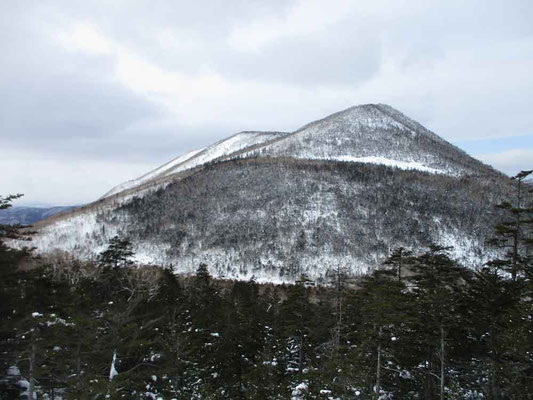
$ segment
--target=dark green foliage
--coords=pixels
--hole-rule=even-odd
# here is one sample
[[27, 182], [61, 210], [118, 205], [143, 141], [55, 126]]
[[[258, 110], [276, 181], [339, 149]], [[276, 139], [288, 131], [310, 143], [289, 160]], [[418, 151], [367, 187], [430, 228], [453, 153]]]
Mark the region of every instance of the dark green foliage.
[[512, 274], [512, 280], [517, 280], [530, 272], [528, 266], [532, 261], [531, 248], [533, 244], [533, 205], [530, 194], [533, 192], [533, 188], [530, 181], [525, 180], [533, 171], [533, 170], [523, 171], [510, 179], [515, 180], [515, 193], [512, 200], [505, 201], [495, 206], [504, 212], [505, 218], [495, 226], [495, 230], [494, 235], [489, 242], [499, 247], [507, 250], [505, 258], [499, 258], [491, 261], [491, 266], [501, 269]]
[[132, 257], [134, 256], [134, 252], [132, 250], [132, 245], [130, 241], [126, 239], [122, 239], [118, 236], [115, 236], [109, 240], [108, 248], [99, 255], [98, 260], [99, 264], [103, 266], [116, 268], [129, 266], [129, 265], [133, 264]]
[[23, 196], [23, 194], [19, 194], [5, 196], [0, 196], [0, 210], [2, 210], [7, 209], [12, 207], [12, 201], [17, 199]]
[[[378, 270], [358, 283], [358, 288], [348, 285], [342, 294], [344, 307], [341, 328], [337, 331], [337, 292], [335, 288], [311, 288], [304, 279], [288, 287], [262, 287], [254, 282], [224, 282], [213, 280], [202, 265], [194, 277], [178, 279], [171, 270], [116, 268], [103, 273], [97, 266], [86, 266], [85, 277], [72, 286], [62, 278], [55, 279], [51, 267], [45, 263], [40, 268], [27, 270], [2, 262], [2, 369], [16, 365], [27, 382], [33, 379], [35, 390], [40, 394], [62, 391], [65, 398], [78, 398], [88, 395], [95, 398], [144, 398], [146, 392], [165, 398], [188, 399], [196, 398], [247, 399], [321, 398], [326, 394], [342, 398], [369, 398], [388, 395], [392, 398], [439, 398], [442, 371], [444, 375], [444, 398], [476, 398], [474, 393], [484, 393], [487, 398], [502, 399], [531, 389], [531, 323], [527, 317], [530, 303], [516, 283], [488, 269], [473, 273], [463, 269], [450, 260], [443, 249], [435, 247], [417, 256], [412, 256], [407, 278], [398, 281], [395, 270]], [[19, 393], [16, 385], [4, 376], [0, 389], [4, 393]], [[109, 379], [114, 356], [117, 375]], [[444, 343], [444, 361], [441, 365], [441, 350]]]
[[[2, 243], [2, 239], [11, 239], [24, 240], [28, 241], [32, 232], [28, 231], [24, 232], [20, 231], [25, 227], [19, 224], [4, 224], [0, 223], [0, 243]], [[23, 194], [17, 194], [15, 195], [9, 195], [5, 197], [0, 196], [0, 211], [10, 209], [13, 201], [23, 196]]]

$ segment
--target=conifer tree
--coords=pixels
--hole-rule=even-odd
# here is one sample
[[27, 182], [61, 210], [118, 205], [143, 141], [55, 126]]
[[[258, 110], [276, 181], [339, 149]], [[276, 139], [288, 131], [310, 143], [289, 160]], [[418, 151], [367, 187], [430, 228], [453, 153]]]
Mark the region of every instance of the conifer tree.
[[355, 316], [355, 323], [358, 334], [353, 340], [362, 344], [354, 349], [355, 363], [366, 366], [366, 376], [362, 376], [367, 386], [371, 387], [372, 396], [377, 398], [391, 391], [400, 391], [400, 376], [406, 375], [409, 368], [396, 348], [400, 342], [403, 349], [409, 346], [409, 335], [406, 325], [410, 318], [410, 308], [408, 295], [404, 293], [405, 285], [387, 272], [382, 270], [377, 270], [362, 280], [360, 290], [354, 295], [355, 307], [359, 308], [359, 316]]
[[[26, 355], [31, 351], [31, 346], [27, 345], [29, 336], [28, 337], [22, 333], [33, 321], [29, 316], [33, 312], [28, 310], [27, 295], [36, 293], [31, 288], [35, 275], [30, 271], [23, 271], [19, 268], [20, 264], [31, 259], [31, 249], [26, 248], [22, 250], [9, 248], [5, 243], [5, 239], [30, 240], [30, 236], [20, 231], [21, 225], [12, 225], [0, 224], [0, 350], [0, 373], [4, 373], [9, 368], [18, 365], [17, 357], [24, 351]], [[20, 198], [22, 194], [0, 196], [0, 212], [11, 207], [13, 200]], [[0, 393], [4, 389], [14, 393], [20, 392], [16, 386], [9, 383], [0, 382]], [[23, 357], [26, 362], [29, 357]], [[30, 388], [34, 390], [34, 383]]]
[[479, 381], [481, 377], [486, 377], [485, 384], [481, 385], [488, 399], [495, 400], [504, 398], [505, 376], [510, 370], [507, 361], [513, 358], [516, 337], [512, 335], [516, 315], [517, 305], [520, 299], [519, 293], [515, 290], [516, 284], [510, 279], [506, 279], [497, 268], [486, 267], [474, 273], [472, 277], [468, 279], [468, 284], [466, 288], [466, 314], [465, 323], [470, 329], [469, 339], [472, 359], [481, 360], [481, 365], [473, 371]]
[[183, 358], [189, 367], [183, 377], [183, 385], [189, 396], [202, 395], [219, 392], [225, 389], [220, 374], [226, 361], [221, 354], [220, 348], [222, 339], [224, 300], [219, 294], [213, 283], [206, 264], [201, 264], [198, 269], [188, 289], [188, 296], [191, 307], [186, 316], [186, 329], [183, 336], [185, 348]]
[[450, 335], [461, 324], [460, 317], [457, 311], [460, 288], [464, 281], [465, 270], [450, 258], [446, 251], [450, 249], [432, 244], [429, 251], [419, 256], [414, 258], [412, 268], [415, 274], [411, 279], [413, 283], [419, 312], [425, 326], [421, 330], [422, 340], [427, 349], [427, 359], [425, 397], [432, 397], [434, 389], [433, 378], [438, 378], [438, 392], [441, 400], [445, 398], [445, 387], [447, 380], [447, 376], [449, 352], [448, 344]]
[[287, 372], [292, 373], [296, 372], [301, 376], [308, 360], [308, 351], [309, 345], [307, 341], [310, 329], [310, 322], [312, 315], [311, 306], [308, 299], [308, 293], [305, 287], [307, 280], [303, 275], [295, 284], [289, 287], [286, 300], [281, 306], [279, 319], [279, 324], [286, 341], [285, 346], [285, 353], [283, 361]]
[[117, 235], [109, 240], [108, 248], [99, 255], [98, 260], [99, 264], [103, 266], [111, 267], [116, 268], [129, 266], [133, 263], [132, 259], [134, 255], [131, 242], [127, 239], [122, 239]]
[[492, 266], [501, 268], [510, 273], [514, 282], [520, 274], [526, 274], [530, 253], [529, 249], [533, 243], [533, 238], [531, 235], [531, 228], [533, 225], [533, 206], [528, 196], [531, 192], [526, 178], [533, 173], [533, 169], [526, 171], [522, 171], [512, 178], [516, 183], [516, 188], [513, 202], [505, 201], [495, 206], [505, 213], [505, 219], [495, 226], [495, 235], [489, 242], [492, 244], [504, 249], [508, 249], [506, 257], [497, 259], [491, 261]]
[[403, 247], [400, 247], [395, 249], [389, 257], [384, 263], [384, 265], [391, 266], [394, 270], [397, 279], [401, 282], [404, 277], [405, 273], [405, 269], [408, 268], [411, 262], [412, 252], [408, 250]]

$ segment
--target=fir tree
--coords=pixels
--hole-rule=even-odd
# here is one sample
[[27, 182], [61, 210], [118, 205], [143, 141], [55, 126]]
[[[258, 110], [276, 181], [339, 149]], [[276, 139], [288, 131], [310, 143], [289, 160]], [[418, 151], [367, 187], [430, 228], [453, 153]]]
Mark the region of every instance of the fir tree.
[[449, 339], [455, 329], [461, 325], [460, 317], [457, 311], [459, 298], [458, 294], [461, 290], [461, 286], [464, 282], [465, 270], [450, 258], [447, 252], [448, 248], [432, 245], [429, 251], [419, 256], [414, 258], [412, 268], [415, 274], [411, 279], [413, 283], [418, 309], [425, 327], [421, 327], [422, 341], [427, 348], [425, 397], [432, 397], [434, 389], [433, 378], [438, 378], [438, 392], [441, 400], [445, 398], [445, 386], [447, 382]]
[[397, 278], [400, 283], [404, 277], [405, 273], [405, 269], [408, 268], [411, 261], [412, 256], [412, 252], [402, 247], [400, 247], [395, 249], [389, 257], [384, 263], [384, 265], [389, 266], [393, 268]]
[[289, 288], [286, 301], [281, 306], [279, 318], [279, 325], [285, 339], [285, 352], [283, 362], [287, 372], [292, 373], [296, 372], [301, 376], [309, 358], [308, 352], [310, 345], [307, 341], [310, 331], [311, 319], [312, 315], [311, 306], [308, 299], [308, 293], [305, 286], [307, 279], [302, 276], [296, 283]]
[[481, 365], [475, 365], [474, 373], [478, 381], [483, 382], [482, 377], [486, 377], [485, 382], [479, 385], [491, 400], [496, 400], [504, 398], [506, 376], [510, 371], [508, 361], [513, 358], [515, 345], [512, 333], [516, 315], [517, 307], [520, 300], [519, 292], [515, 291], [517, 285], [511, 280], [504, 277], [497, 269], [487, 267], [476, 272], [468, 280], [467, 290], [465, 299], [467, 303], [465, 307], [466, 313], [465, 323], [470, 329], [469, 339], [472, 359], [481, 360]]
[[133, 264], [132, 260], [134, 253], [132, 249], [132, 245], [130, 241], [126, 239], [122, 239], [118, 236], [115, 236], [109, 240], [108, 248], [99, 255], [98, 260], [99, 264], [103, 266], [116, 268], [129, 266]]
[[377, 398], [386, 393], [394, 390], [399, 391], [399, 378], [409, 366], [403, 364], [401, 355], [395, 349], [397, 341], [401, 341], [403, 348], [408, 348], [408, 335], [405, 325], [409, 318], [409, 305], [407, 295], [403, 292], [406, 285], [391, 277], [386, 272], [378, 270], [362, 280], [360, 289], [354, 297], [355, 305], [359, 310], [354, 319], [356, 320], [358, 335], [351, 340], [362, 343], [353, 352], [357, 364], [366, 366], [366, 374], [360, 377], [372, 388], [373, 396]]
[[513, 202], [507, 201], [500, 203], [496, 207], [505, 213], [505, 219], [495, 226], [495, 236], [488, 242], [501, 248], [508, 249], [505, 259], [496, 259], [491, 261], [492, 266], [501, 268], [511, 273], [512, 280], [516, 281], [519, 274], [526, 274], [530, 246], [533, 242], [533, 238], [531, 235], [531, 228], [533, 225], [533, 206], [527, 196], [530, 193], [526, 179], [533, 171], [533, 170], [523, 171], [511, 178], [516, 182], [516, 190]]

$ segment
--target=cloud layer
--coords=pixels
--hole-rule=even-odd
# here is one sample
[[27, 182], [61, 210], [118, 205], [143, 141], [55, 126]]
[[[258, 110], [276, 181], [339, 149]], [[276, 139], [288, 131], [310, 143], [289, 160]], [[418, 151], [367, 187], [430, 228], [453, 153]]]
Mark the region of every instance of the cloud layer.
[[[0, 4], [0, 57], [0, 168], [11, 173], [0, 176], [0, 193], [26, 192], [26, 203], [72, 204], [92, 201], [117, 183], [132, 178], [176, 156], [242, 130], [292, 130], [308, 122], [356, 104], [378, 102], [390, 104], [456, 144], [468, 143], [466, 150], [510, 174], [530, 167], [533, 127], [530, 96], [533, 91], [533, 3], [529, 1], [386, 1], [311, 0], [301, 1], [248, 1], [238, 0], [183, 2], [143, 1], [106, 1], [76, 2], [59, 0], [39, 2], [7, 1]], [[501, 153], [502, 139], [515, 144]], [[483, 150], [476, 151], [475, 142], [483, 143]]]

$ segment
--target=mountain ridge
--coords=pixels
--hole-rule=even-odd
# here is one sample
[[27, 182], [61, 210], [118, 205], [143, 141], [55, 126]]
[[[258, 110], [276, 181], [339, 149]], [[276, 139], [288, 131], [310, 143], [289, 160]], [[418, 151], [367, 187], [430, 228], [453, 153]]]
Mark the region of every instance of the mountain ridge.
[[[382, 104], [366, 104], [359, 106], [355, 106], [310, 123], [271, 145], [260, 148], [258, 152], [259, 156], [289, 156], [308, 159], [338, 159], [345, 156], [360, 157], [376, 156], [403, 162], [416, 162], [433, 169], [458, 175], [471, 174], [491, 174], [495, 171], [427, 129], [393, 108]], [[439, 151], [437, 158], [435, 149]]]
[[[290, 133], [275, 131], [243, 131], [220, 140], [209, 146], [189, 152], [170, 161], [150, 172], [138, 178], [116, 186], [100, 198], [105, 198], [127, 189], [131, 189], [147, 182], [143, 178], [178, 160], [183, 159], [177, 164], [173, 165], [165, 175], [166, 176], [210, 162], [214, 162], [229, 158], [237, 158], [259, 156], [264, 156], [268, 148], [279, 143], [285, 143], [305, 131], [328, 122], [334, 121], [338, 118], [365, 110], [365, 111], [374, 110], [392, 120], [397, 124], [397, 128], [405, 128], [416, 135], [421, 133], [430, 139], [457, 152], [461, 157], [468, 158], [470, 162], [476, 164], [476, 168], [491, 169], [491, 173], [495, 172], [492, 168], [471, 157], [464, 151], [441, 138], [437, 135], [389, 105], [377, 103], [353, 106], [304, 125]], [[234, 148], [229, 151], [219, 153], [216, 157], [209, 157], [197, 163], [193, 162], [204, 153], [214, 149], [242, 134], [271, 135], [270, 140], [259, 141], [240, 148]], [[433, 170], [438, 171], [440, 169], [426, 166], [427, 171]], [[410, 162], [414, 160], [395, 160], [402, 163]], [[159, 175], [152, 178], [155, 180], [163, 176]], [[305, 155], [299, 158], [311, 158]], [[280, 156], [289, 156], [284, 153]], [[414, 166], [421, 163], [417, 161]], [[365, 155], [359, 158], [369, 157]], [[128, 185], [131, 181], [134, 185]]]
[[[191, 151], [168, 162], [148, 173], [143, 175], [137, 179], [131, 180], [117, 186], [102, 196], [104, 198], [119, 193], [124, 190], [133, 188], [153, 179], [161, 178], [176, 173], [180, 172], [186, 169], [190, 169], [208, 162], [219, 160], [236, 152], [255, 145], [263, 143], [268, 140], [286, 134], [285, 132], [255, 131], [242, 131], [220, 140], [209, 146]], [[238, 138], [245, 137], [239, 141]]]
[[378, 266], [392, 248], [428, 246], [433, 243], [456, 246], [455, 255], [468, 265], [480, 264], [495, 251], [485, 246], [489, 226], [497, 216], [491, 205], [504, 198], [509, 189], [508, 179], [502, 174], [478, 161], [388, 105], [364, 105], [350, 108], [305, 125], [293, 133], [246, 131], [233, 135], [197, 152], [183, 162], [170, 162], [153, 171], [162, 172], [136, 186], [120, 191], [81, 208], [36, 224], [41, 233], [33, 239], [38, 252], [45, 253], [59, 249], [90, 259], [106, 248], [109, 239], [115, 235], [130, 238], [134, 244], [138, 262], [144, 264], [173, 265], [180, 273], [193, 273], [200, 262], [206, 263], [214, 276], [276, 282], [293, 282], [301, 272], [318, 281], [324, 281], [335, 264], [360, 275]]

